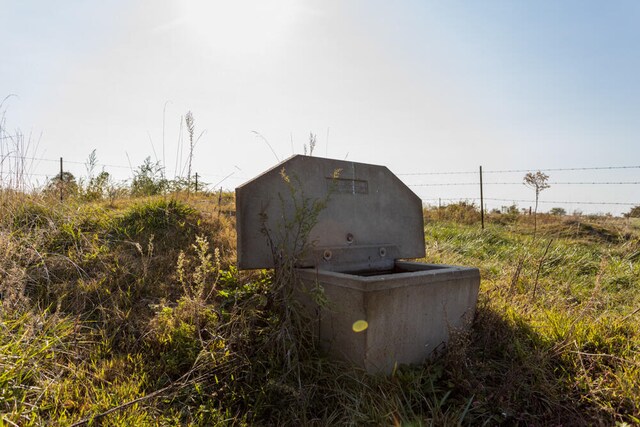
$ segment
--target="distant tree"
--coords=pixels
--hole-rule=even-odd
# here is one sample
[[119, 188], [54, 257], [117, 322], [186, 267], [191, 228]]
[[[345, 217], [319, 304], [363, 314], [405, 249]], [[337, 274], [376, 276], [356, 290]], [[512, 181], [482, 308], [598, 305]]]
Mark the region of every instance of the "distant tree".
[[555, 207], [551, 209], [549, 213], [552, 215], [561, 216], [567, 215], [566, 214], [566, 210], [563, 208], [559, 207]]
[[519, 214], [519, 212], [518, 208], [516, 204], [513, 204], [509, 206], [506, 208], [505, 214], [506, 213], [510, 215], [514, 215], [514, 216]]
[[627, 213], [623, 215], [626, 217], [631, 218], [640, 218], [640, 205], [639, 205], [629, 209], [631, 210]]
[[56, 175], [49, 181], [44, 190], [45, 194], [51, 195], [57, 197], [61, 194], [64, 198], [78, 194], [78, 185], [75, 178], [73, 174], [67, 171], [64, 171], [61, 176], [60, 172]]
[[547, 182], [549, 176], [545, 174], [538, 170], [535, 174], [530, 172], [525, 175], [523, 179], [523, 183], [528, 187], [534, 189], [535, 193], [534, 225], [534, 237], [537, 230], [537, 213], [539, 197], [540, 193], [545, 189], [551, 187]]

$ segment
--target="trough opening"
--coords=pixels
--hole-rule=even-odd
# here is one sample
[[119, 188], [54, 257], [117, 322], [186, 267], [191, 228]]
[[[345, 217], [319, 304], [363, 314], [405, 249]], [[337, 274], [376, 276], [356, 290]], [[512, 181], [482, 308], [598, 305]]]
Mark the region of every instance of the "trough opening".
[[340, 273], [344, 274], [353, 275], [363, 277], [369, 277], [391, 275], [403, 273], [409, 273], [433, 270], [437, 270], [446, 268], [449, 266], [439, 266], [426, 264], [422, 264], [418, 269], [416, 266], [408, 267], [404, 266], [400, 266], [396, 264], [392, 269], [378, 270], [365, 270], [345, 271]]

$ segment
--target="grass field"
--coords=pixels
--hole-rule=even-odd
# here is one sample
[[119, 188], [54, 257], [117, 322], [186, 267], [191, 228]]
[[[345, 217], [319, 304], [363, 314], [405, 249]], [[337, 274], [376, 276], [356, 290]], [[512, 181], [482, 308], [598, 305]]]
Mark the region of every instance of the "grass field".
[[453, 332], [448, 351], [436, 360], [417, 366], [401, 366], [389, 377], [369, 375], [344, 363], [324, 359], [292, 317], [296, 310], [285, 306], [271, 271], [238, 272], [235, 267], [234, 195], [226, 193], [220, 206], [217, 196], [176, 194], [172, 196], [87, 202], [71, 198], [63, 204], [43, 197], [4, 191], [0, 195], [0, 425], [298, 425], [631, 425], [640, 423], [640, 226], [638, 219], [539, 216], [537, 233], [530, 216], [492, 214], [481, 231], [478, 212], [465, 204], [425, 210], [426, 261], [430, 262], [475, 266], [481, 269], [482, 281], [476, 317], [470, 333]]

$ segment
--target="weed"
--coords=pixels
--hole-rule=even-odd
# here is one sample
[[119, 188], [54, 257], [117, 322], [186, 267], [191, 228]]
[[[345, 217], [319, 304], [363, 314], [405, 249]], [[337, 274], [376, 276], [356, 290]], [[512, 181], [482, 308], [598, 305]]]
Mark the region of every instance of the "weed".
[[152, 162], [150, 157], [147, 157], [134, 173], [134, 177], [131, 186], [131, 194], [134, 196], [150, 196], [162, 194], [169, 188], [169, 183], [164, 177], [163, 169], [158, 162], [154, 163]]

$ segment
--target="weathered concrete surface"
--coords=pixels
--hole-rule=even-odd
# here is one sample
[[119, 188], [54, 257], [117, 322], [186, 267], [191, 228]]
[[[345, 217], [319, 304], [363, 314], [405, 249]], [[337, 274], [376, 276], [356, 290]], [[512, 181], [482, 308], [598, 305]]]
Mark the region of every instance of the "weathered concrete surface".
[[[328, 200], [310, 233], [311, 248], [296, 261], [302, 288], [322, 287], [329, 304], [319, 308], [301, 288], [296, 295], [314, 318], [315, 332], [323, 348], [336, 357], [349, 360], [370, 372], [390, 372], [396, 363], [421, 363], [437, 348], [447, 342], [451, 328], [465, 328], [474, 315], [480, 280], [479, 269], [473, 268], [396, 261], [401, 258], [422, 258], [425, 253], [423, 214], [421, 200], [386, 167], [344, 161], [303, 156], [294, 156], [236, 189], [238, 264], [241, 269], [274, 267], [272, 246], [291, 245], [296, 233], [285, 233], [285, 224], [292, 224], [304, 200]], [[358, 333], [352, 329], [355, 321], [367, 321], [368, 328]], [[262, 229], [273, 238], [270, 243]], [[288, 177], [289, 183], [282, 177], [281, 170]]]
[[[480, 281], [479, 269], [475, 268], [405, 262], [396, 262], [396, 268], [405, 272], [365, 277], [356, 275], [312, 269], [298, 269], [297, 273], [307, 288], [320, 285], [329, 303], [320, 310], [306, 298], [301, 298], [316, 322], [316, 332], [322, 348], [333, 356], [348, 360], [370, 372], [391, 373], [395, 364], [423, 362], [436, 349], [448, 341], [450, 329], [467, 329], [475, 313]], [[353, 332], [353, 324], [359, 320], [365, 320], [369, 327], [361, 332]]]
[[[283, 223], [294, 218], [296, 211], [290, 188], [296, 189], [298, 199], [322, 200], [328, 197], [327, 207], [320, 212], [317, 223], [311, 231], [309, 240], [314, 248], [298, 261], [300, 266], [315, 266], [327, 270], [341, 271], [345, 269], [388, 269], [396, 258], [422, 258], [425, 252], [422, 204], [420, 199], [386, 167], [353, 162], [296, 155], [236, 189], [237, 229], [237, 244], [238, 264], [240, 269], [273, 268], [273, 258], [270, 245], [262, 231], [262, 218], [266, 218], [266, 225], [277, 247], [284, 240]], [[283, 169], [291, 181], [288, 185], [280, 174]]]

